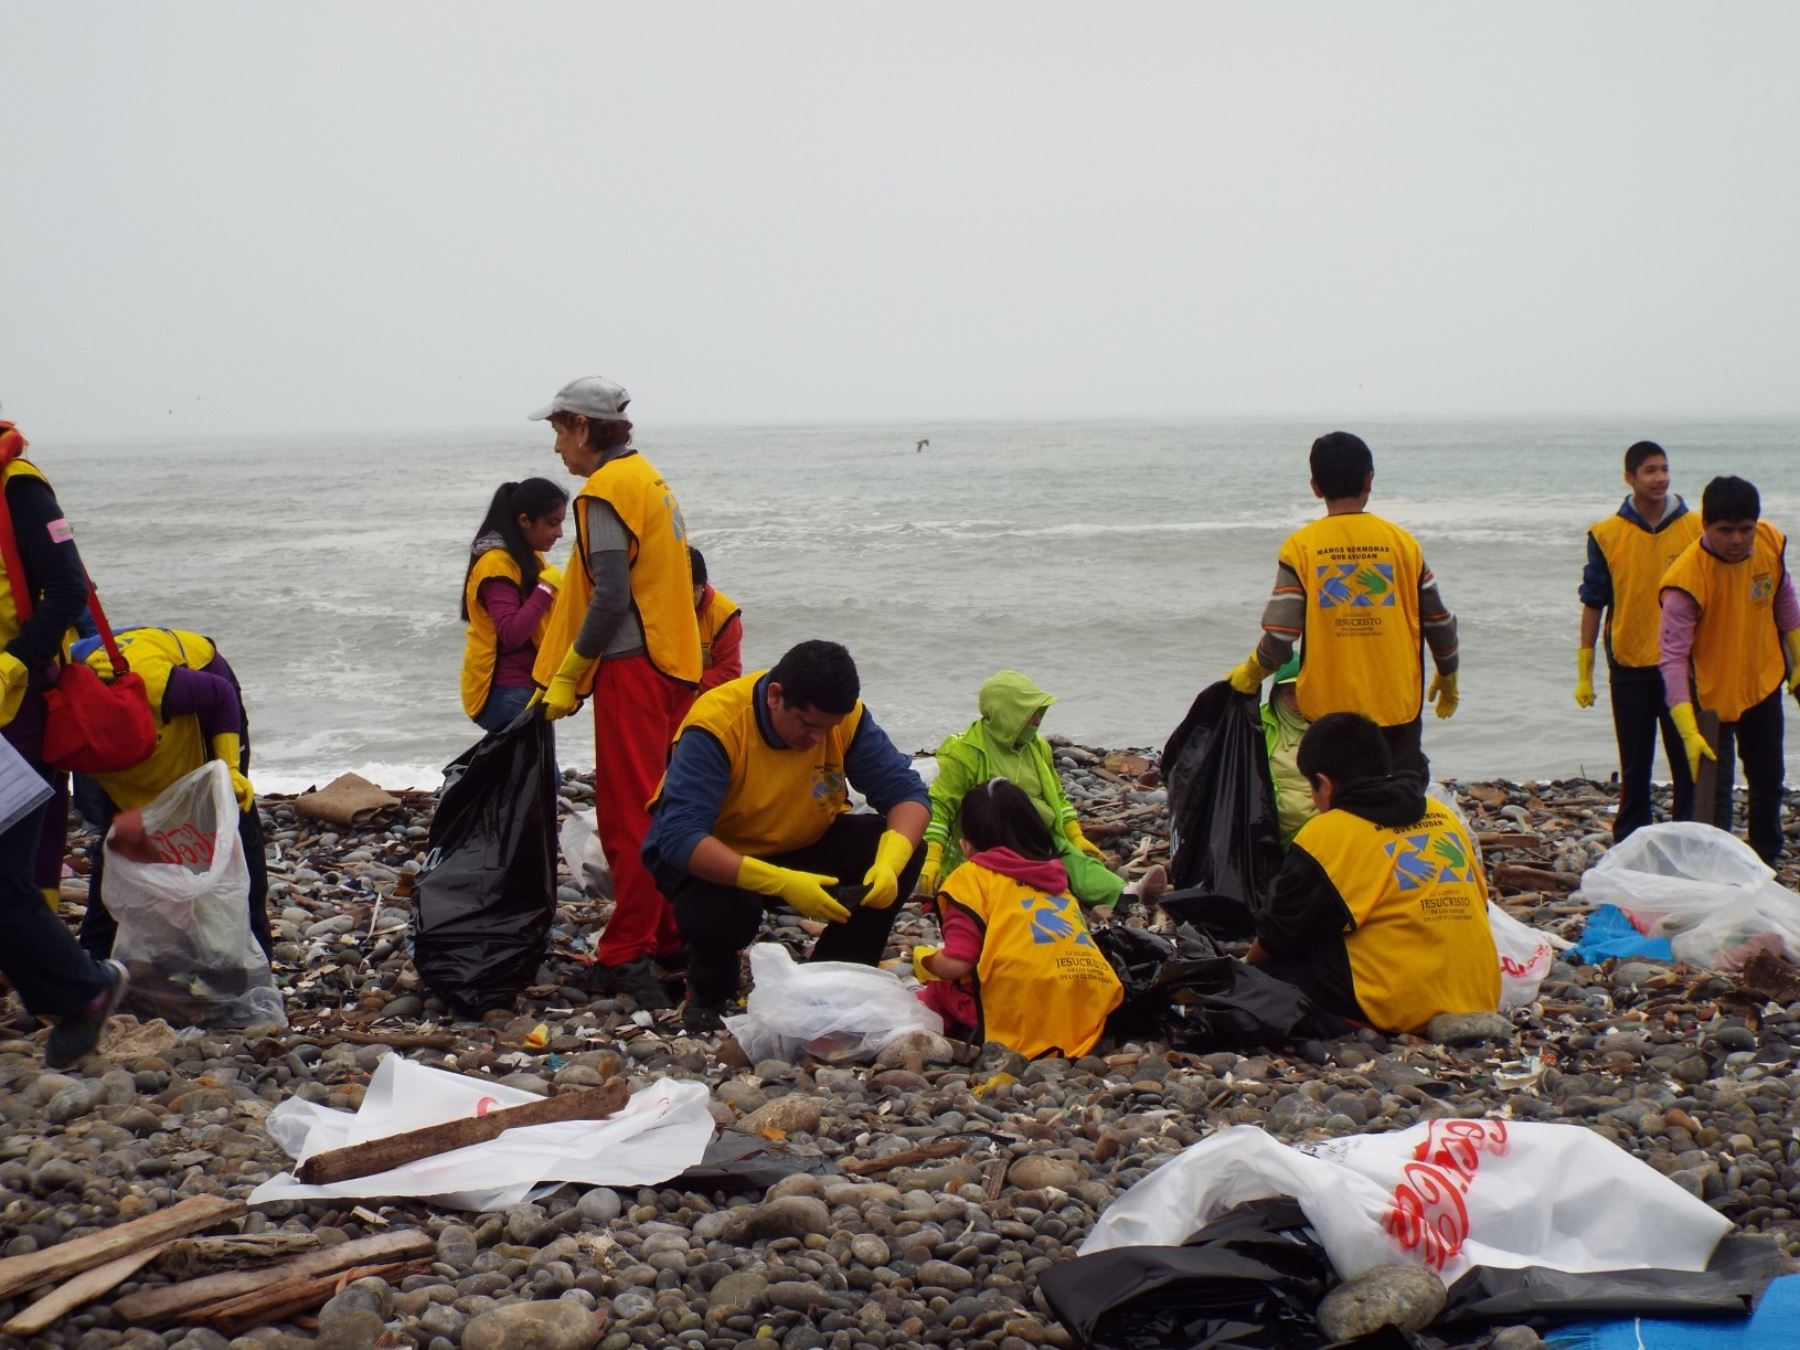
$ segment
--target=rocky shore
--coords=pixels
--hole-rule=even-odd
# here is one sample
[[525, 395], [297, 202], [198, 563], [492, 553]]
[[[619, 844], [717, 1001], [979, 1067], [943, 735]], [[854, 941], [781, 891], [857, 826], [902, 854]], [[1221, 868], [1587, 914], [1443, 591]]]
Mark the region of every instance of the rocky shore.
[[[133, 1293], [197, 1271], [162, 1257], [30, 1342], [79, 1347], [371, 1346], [722, 1347], [753, 1340], [787, 1347], [1072, 1345], [1035, 1294], [1036, 1275], [1073, 1252], [1108, 1201], [1177, 1151], [1224, 1124], [1253, 1123], [1288, 1141], [1396, 1129], [1431, 1117], [1488, 1115], [1581, 1124], [1620, 1145], [1791, 1257], [1800, 1256], [1800, 1109], [1790, 1068], [1800, 1048], [1800, 990], [1648, 961], [1552, 969], [1536, 1005], [1512, 1015], [1512, 1038], [1452, 1045], [1377, 1034], [1253, 1055], [1172, 1053], [1157, 1044], [1123, 1044], [1070, 1064], [916, 1037], [870, 1067], [747, 1063], [730, 1040], [685, 1038], [673, 1013], [651, 1017], [585, 992], [583, 970], [601, 908], [564, 879], [552, 954], [518, 1009], [477, 1023], [445, 1021], [406, 961], [407, 879], [420, 863], [431, 798], [406, 793], [401, 806], [360, 829], [326, 829], [298, 818], [289, 800], [265, 800], [278, 975], [292, 1025], [200, 1034], [120, 1018], [98, 1056], [75, 1074], [44, 1071], [41, 1050], [17, 1025], [0, 1043], [0, 1255], [18, 1257], [203, 1194], [239, 1198], [291, 1162], [261, 1126], [270, 1109], [293, 1096], [351, 1110], [388, 1053], [534, 1090], [673, 1076], [706, 1081], [717, 1125], [818, 1162], [819, 1173], [736, 1191], [678, 1184], [623, 1191], [566, 1187], [500, 1214], [472, 1215], [412, 1202], [269, 1204], [229, 1225], [244, 1235], [291, 1234], [297, 1250], [417, 1228], [436, 1244], [415, 1274], [351, 1280], [320, 1309], [241, 1334], [134, 1323], [115, 1308]], [[1587, 910], [1567, 895], [1608, 843], [1605, 788], [1568, 780], [1552, 784], [1456, 783], [1503, 906], [1527, 923], [1573, 938]], [[1167, 860], [1167, 799], [1147, 755], [1059, 745], [1059, 759], [1089, 832], [1130, 875]], [[896, 927], [895, 950], [936, 935], [914, 906]], [[565, 778], [563, 808], [587, 809], [592, 785]], [[1509, 1331], [1501, 1345], [1529, 1348], [1536, 1336]], [[1497, 1328], [1448, 1343], [1488, 1346]], [[79, 883], [66, 887], [65, 912], [79, 906]], [[25, 1305], [0, 1299], [0, 1324]]]

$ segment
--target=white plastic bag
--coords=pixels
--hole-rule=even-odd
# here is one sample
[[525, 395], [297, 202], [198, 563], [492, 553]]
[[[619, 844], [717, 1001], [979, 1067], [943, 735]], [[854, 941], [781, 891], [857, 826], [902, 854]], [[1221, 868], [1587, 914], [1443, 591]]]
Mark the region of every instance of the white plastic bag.
[[1577, 896], [1591, 906], [1616, 905], [1648, 936], [1669, 936], [1676, 960], [1707, 968], [1730, 964], [1728, 953], [1762, 934], [1777, 940], [1790, 960], [1800, 960], [1800, 896], [1777, 883], [1774, 872], [1743, 842], [1725, 831], [1695, 822], [1673, 822], [1642, 827], [1611, 849], [1584, 875]]
[[1472, 1266], [1591, 1272], [1647, 1268], [1702, 1271], [1731, 1221], [1622, 1149], [1581, 1126], [1496, 1120], [1438, 1119], [1394, 1133], [1348, 1137], [1296, 1147], [1283, 1144], [1254, 1126], [1233, 1126], [1195, 1144], [1134, 1185], [1104, 1212], [1079, 1250], [1081, 1254], [1134, 1245], [1180, 1245], [1207, 1223], [1238, 1204], [1275, 1195], [1296, 1198], [1340, 1276], [1346, 1280], [1376, 1265], [1414, 1263], [1434, 1270], [1449, 1284]]
[[597, 810], [572, 812], [566, 817], [560, 833], [560, 844], [567, 868], [574, 885], [590, 898], [611, 899], [614, 893], [610, 868], [597, 834]]
[[[499, 1211], [520, 1203], [541, 1182], [637, 1187], [658, 1184], [700, 1163], [714, 1131], [705, 1083], [661, 1080], [633, 1095], [623, 1110], [609, 1119], [556, 1122], [508, 1130], [492, 1140], [410, 1163], [383, 1173], [321, 1186], [303, 1185], [290, 1172], [257, 1186], [247, 1202], [338, 1198], [425, 1197], [446, 1208]], [[357, 1113], [333, 1110], [293, 1097], [270, 1112], [264, 1128], [298, 1163], [313, 1155], [392, 1134], [540, 1100], [534, 1094], [493, 1081], [431, 1069], [392, 1053], [380, 1060]]]
[[285, 1009], [267, 959], [251, 933], [248, 908], [249, 874], [238, 829], [239, 813], [227, 767], [216, 759], [178, 780], [143, 810], [144, 836], [164, 861], [146, 864], [128, 859], [107, 846], [101, 899], [119, 926], [113, 955], [129, 969], [131, 983], [127, 1005], [166, 1019], [172, 1025], [240, 1027], [262, 1024], [286, 1026]]
[[1512, 916], [1490, 900], [1487, 907], [1491, 931], [1499, 958], [1501, 978], [1501, 1011], [1509, 1011], [1527, 1006], [1535, 1000], [1541, 985], [1555, 960], [1557, 950], [1574, 945], [1561, 937], [1533, 928]]
[[943, 1032], [942, 1017], [927, 1007], [890, 971], [844, 962], [796, 963], [784, 947], [769, 942], [753, 946], [750, 956], [753, 984], [745, 1015], [726, 1018], [726, 1025], [752, 1063], [766, 1059], [796, 1062], [804, 1053], [833, 1063], [872, 1059], [890, 1039], [912, 1031]]

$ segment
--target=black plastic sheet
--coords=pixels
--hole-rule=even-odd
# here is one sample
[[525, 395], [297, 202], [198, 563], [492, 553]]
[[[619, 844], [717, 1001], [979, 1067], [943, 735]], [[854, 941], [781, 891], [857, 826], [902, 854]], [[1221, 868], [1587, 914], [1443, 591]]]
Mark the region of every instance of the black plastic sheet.
[[1114, 924], [1095, 933], [1096, 946], [1114, 967], [1124, 989], [1124, 1000], [1108, 1020], [1108, 1032], [1117, 1040], [1162, 1040], [1177, 1050], [1198, 1053], [1280, 1047], [1293, 1041], [1338, 1036], [1346, 1029], [1339, 1019], [1320, 1011], [1301, 990], [1227, 954], [1208, 935], [1182, 924], [1172, 937]]
[[446, 782], [427, 839], [427, 857], [414, 882], [413, 956], [416, 969], [429, 988], [461, 1014], [476, 1016], [490, 1009], [511, 1006], [547, 955], [555, 901], [556, 778], [554, 733], [539, 708], [531, 708], [506, 727], [485, 737], [446, 767]]
[[1202, 690], [1162, 751], [1161, 766], [1168, 787], [1171, 818], [1171, 881], [1178, 890], [1192, 892], [1182, 916], [1225, 938], [1250, 937], [1251, 923], [1267, 896], [1283, 857], [1258, 700], [1221, 682]]

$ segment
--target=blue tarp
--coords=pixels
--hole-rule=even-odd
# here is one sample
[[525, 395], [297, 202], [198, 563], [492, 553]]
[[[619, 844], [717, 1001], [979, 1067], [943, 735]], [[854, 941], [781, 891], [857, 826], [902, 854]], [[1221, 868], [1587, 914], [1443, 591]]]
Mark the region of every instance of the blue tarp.
[[1800, 1276], [1788, 1275], [1770, 1282], [1752, 1315], [1744, 1320], [1645, 1318], [1567, 1324], [1545, 1334], [1547, 1343], [1556, 1350], [1696, 1350], [1791, 1350], [1800, 1345]]
[[1590, 915], [1579, 942], [1565, 953], [1564, 960], [1584, 964], [1594, 964], [1610, 958], [1648, 959], [1669, 962], [1674, 961], [1670, 939], [1663, 937], [1646, 937], [1638, 931], [1627, 916], [1617, 906], [1601, 905]]

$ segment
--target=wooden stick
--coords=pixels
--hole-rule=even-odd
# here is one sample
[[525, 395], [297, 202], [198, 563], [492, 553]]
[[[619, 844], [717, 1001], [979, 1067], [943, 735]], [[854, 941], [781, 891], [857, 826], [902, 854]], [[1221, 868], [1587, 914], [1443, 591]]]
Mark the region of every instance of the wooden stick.
[[1491, 871], [1491, 880], [1495, 890], [1514, 891], [1530, 889], [1555, 892], [1560, 895], [1569, 892], [1579, 883], [1575, 880], [1549, 870], [1512, 863], [1503, 862], [1495, 864]]
[[317, 1248], [321, 1243], [316, 1233], [277, 1232], [182, 1239], [169, 1244], [160, 1261], [161, 1269], [175, 1279], [185, 1279], [203, 1273], [291, 1257]]
[[386, 1045], [396, 1050], [417, 1049], [435, 1049], [452, 1050], [472, 1044], [472, 1039], [447, 1032], [429, 1033], [382, 1032], [345, 1029], [332, 1030], [316, 1029], [303, 1037], [308, 1040], [330, 1037], [342, 1042], [366, 1045]]
[[51, 1283], [167, 1240], [211, 1228], [246, 1212], [244, 1203], [213, 1196], [195, 1196], [167, 1209], [40, 1251], [0, 1261], [0, 1300], [24, 1290]]
[[395, 1284], [408, 1275], [426, 1273], [434, 1262], [433, 1256], [408, 1261], [355, 1267], [337, 1273], [279, 1281], [228, 1300], [202, 1306], [185, 1313], [180, 1320], [189, 1325], [205, 1325], [228, 1336], [264, 1326], [320, 1306], [353, 1280], [374, 1275]]
[[0, 1328], [0, 1332], [18, 1336], [30, 1336], [44, 1330], [74, 1310], [100, 1298], [126, 1280], [159, 1254], [170, 1244], [164, 1243], [142, 1249], [78, 1274], [21, 1311]]
[[873, 1174], [950, 1156], [970, 1150], [973, 1146], [972, 1140], [960, 1136], [932, 1141], [886, 1157], [839, 1161], [840, 1169], [860, 1176]]
[[161, 1326], [180, 1318], [193, 1309], [233, 1299], [281, 1281], [327, 1275], [364, 1264], [413, 1259], [435, 1254], [435, 1242], [429, 1234], [418, 1230], [405, 1230], [349, 1241], [270, 1266], [218, 1273], [131, 1294], [114, 1304], [113, 1311], [125, 1325]]
[[298, 1180], [307, 1185], [324, 1185], [386, 1172], [404, 1164], [494, 1139], [508, 1129], [559, 1121], [604, 1119], [618, 1112], [630, 1098], [629, 1082], [617, 1077], [601, 1087], [567, 1093], [480, 1116], [451, 1121], [403, 1132], [312, 1156], [297, 1169]]
[[[1698, 823], [1708, 824], [1729, 831], [1733, 822], [1728, 818], [1722, 822], [1715, 819], [1719, 764], [1702, 756], [1696, 777], [1693, 819]], [[1709, 709], [1701, 709], [1697, 715], [1696, 724], [1708, 745], [1717, 753], [1720, 742], [1719, 719], [1717, 713]]]

